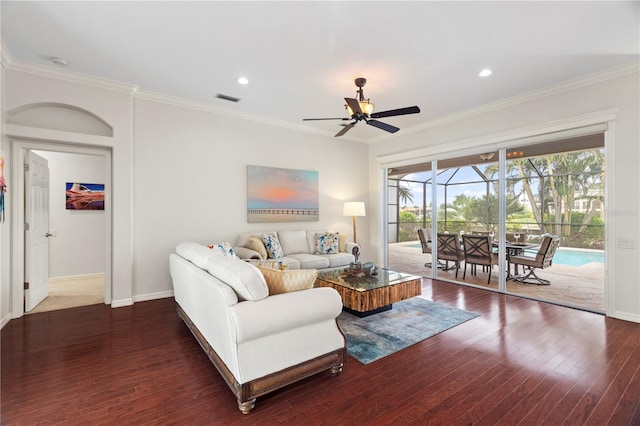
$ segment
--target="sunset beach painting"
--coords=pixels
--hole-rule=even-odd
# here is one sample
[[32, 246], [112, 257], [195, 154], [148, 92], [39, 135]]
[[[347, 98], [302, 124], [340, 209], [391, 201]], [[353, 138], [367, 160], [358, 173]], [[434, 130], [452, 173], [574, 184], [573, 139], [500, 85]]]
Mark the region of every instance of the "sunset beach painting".
[[247, 170], [248, 174], [247, 185], [247, 223], [292, 222], [306, 222], [319, 221], [319, 173], [315, 171], [309, 171], [249, 165]]

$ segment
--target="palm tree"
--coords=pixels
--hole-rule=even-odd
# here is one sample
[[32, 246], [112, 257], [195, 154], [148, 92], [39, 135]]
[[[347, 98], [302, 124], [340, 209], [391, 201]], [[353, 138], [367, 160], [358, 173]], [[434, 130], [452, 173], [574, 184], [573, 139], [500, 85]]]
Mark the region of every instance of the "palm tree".
[[399, 199], [404, 205], [408, 205], [409, 202], [413, 202], [413, 195], [410, 188], [407, 186], [398, 185], [398, 195]]

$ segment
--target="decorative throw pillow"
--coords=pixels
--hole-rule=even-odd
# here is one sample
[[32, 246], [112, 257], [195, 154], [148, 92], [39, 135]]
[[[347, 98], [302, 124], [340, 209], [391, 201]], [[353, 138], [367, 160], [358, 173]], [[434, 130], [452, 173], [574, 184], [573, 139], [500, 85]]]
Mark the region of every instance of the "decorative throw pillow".
[[261, 259], [261, 260], [265, 260], [268, 257], [266, 249], [264, 244], [260, 238], [256, 236], [252, 236], [249, 240], [247, 247], [248, 248], [255, 251], [260, 255]]
[[268, 257], [269, 258], [279, 258], [284, 256], [283, 251], [277, 236], [275, 233], [268, 233], [260, 235], [264, 244]]
[[346, 247], [348, 236], [347, 234], [339, 234], [339, 251], [342, 252], [346, 252]]
[[217, 254], [236, 259], [237, 257], [230, 243], [224, 240], [223, 242], [215, 244], [209, 245], [207, 247], [213, 250]]
[[339, 234], [326, 232], [327, 233], [315, 233], [315, 253], [320, 254], [334, 254], [339, 252]]
[[316, 269], [300, 270], [279, 270], [257, 265], [257, 268], [262, 272], [269, 289], [269, 294], [272, 295], [308, 289], [313, 288], [318, 273]]

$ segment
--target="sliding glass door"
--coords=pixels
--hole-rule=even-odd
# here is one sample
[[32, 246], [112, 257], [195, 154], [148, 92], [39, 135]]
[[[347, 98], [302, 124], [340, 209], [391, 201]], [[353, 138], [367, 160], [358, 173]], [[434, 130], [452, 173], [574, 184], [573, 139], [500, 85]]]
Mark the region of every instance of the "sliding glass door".
[[[536, 145], [516, 146], [499, 151], [458, 157], [389, 170], [389, 239], [390, 267], [404, 268], [408, 272], [455, 283], [482, 287], [600, 312], [604, 311], [604, 143], [603, 133]], [[421, 244], [417, 231], [420, 227], [429, 229], [430, 249]], [[552, 253], [542, 251], [553, 237], [559, 247]], [[472, 248], [482, 255], [480, 260], [469, 255]], [[540, 264], [535, 259], [546, 254], [551, 257]]]

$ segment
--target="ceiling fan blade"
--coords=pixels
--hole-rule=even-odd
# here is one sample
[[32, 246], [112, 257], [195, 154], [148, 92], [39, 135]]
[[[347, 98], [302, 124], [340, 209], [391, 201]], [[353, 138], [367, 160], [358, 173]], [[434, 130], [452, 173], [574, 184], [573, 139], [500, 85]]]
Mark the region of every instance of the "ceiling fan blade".
[[350, 119], [351, 118], [305, 118], [301, 120], [304, 121], [311, 121], [330, 120], [341, 120], [346, 121]]
[[361, 110], [359, 102], [356, 99], [352, 98], [345, 98], [345, 100], [348, 105], [355, 114], [362, 114], [362, 110]]
[[368, 120], [367, 123], [368, 124], [373, 126], [391, 133], [394, 133], [401, 129], [399, 129], [399, 128], [376, 120]]
[[421, 112], [418, 106], [413, 106], [409, 107], [391, 110], [373, 113], [369, 116], [372, 118], [381, 118], [395, 116], [411, 114], [417, 113]]
[[335, 137], [339, 137], [343, 135], [353, 127], [354, 127], [356, 123], [355, 122], [347, 125], [334, 136]]

